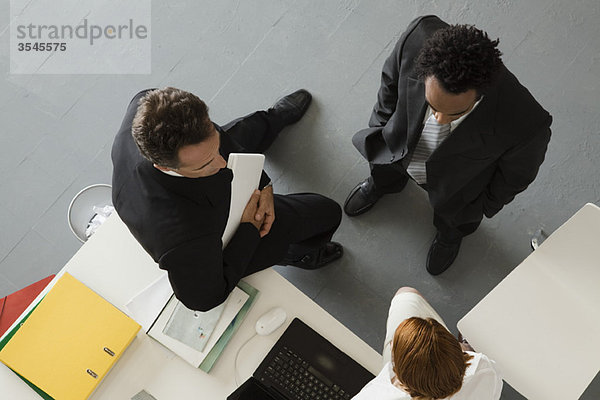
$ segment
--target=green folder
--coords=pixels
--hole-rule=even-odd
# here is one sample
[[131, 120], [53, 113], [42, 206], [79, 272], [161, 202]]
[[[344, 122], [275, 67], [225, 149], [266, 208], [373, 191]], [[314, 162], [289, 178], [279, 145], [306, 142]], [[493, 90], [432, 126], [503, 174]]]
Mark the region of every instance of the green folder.
[[202, 362], [199, 367], [202, 371], [209, 373], [212, 368], [218, 359], [233, 335], [239, 328], [252, 305], [256, 299], [259, 292], [258, 290], [242, 280], [236, 285], [250, 296], [248, 298], [236, 316]]

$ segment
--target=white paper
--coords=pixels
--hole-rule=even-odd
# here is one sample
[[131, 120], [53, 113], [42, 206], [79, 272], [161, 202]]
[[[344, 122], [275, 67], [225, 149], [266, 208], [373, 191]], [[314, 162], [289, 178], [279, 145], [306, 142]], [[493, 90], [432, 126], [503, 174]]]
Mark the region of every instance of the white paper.
[[142, 326], [142, 329], [146, 332], [148, 331], [169, 299], [174, 294], [168, 279], [168, 275], [165, 273], [147, 287], [131, 299], [125, 306], [129, 312], [129, 316]]
[[163, 331], [163, 333], [198, 351], [203, 351], [223, 312], [225, 307], [225, 303], [205, 312], [191, 310], [179, 302], [174, 297], [170, 300], [178, 302]]
[[227, 167], [233, 171], [233, 179], [231, 185], [231, 190], [230, 209], [227, 223], [222, 237], [223, 247], [224, 249], [239, 226], [243, 212], [253, 192], [257, 189], [259, 185], [265, 157], [261, 154], [235, 153], [230, 153], [228, 160]]
[[218, 322], [203, 351], [200, 352], [163, 333], [163, 330], [178, 302], [170, 302], [160, 315], [148, 333], [149, 337], [150, 336], [192, 365], [197, 368], [202, 362], [236, 316], [248, 298], [249, 295], [239, 288], [235, 287], [228, 297], [225, 304], [225, 308]]

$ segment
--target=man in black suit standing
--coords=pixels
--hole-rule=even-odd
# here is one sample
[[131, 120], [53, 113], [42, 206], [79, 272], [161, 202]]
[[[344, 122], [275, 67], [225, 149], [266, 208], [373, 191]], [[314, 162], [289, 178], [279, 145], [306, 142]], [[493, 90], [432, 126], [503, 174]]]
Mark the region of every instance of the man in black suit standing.
[[353, 189], [346, 200], [344, 210], [348, 216], [356, 216], [369, 210], [383, 194], [400, 192], [410, 178], [427, 191], [434, 213], [433, 223], [438, 230], [428, 254], [426, 268], [433, 275], [440, 274], [452, 264], [458, 253], [462, 238], [476, 230], [484, 215], [490, 218], [534, 180], [545, 155], [550, 136], [551, 117], [502, 63], [497, 40], [491, 41], [485, 32], [468, 25], [449, 25], [433, 15], [415, 19], [399, 40], [383, 67], [381, 85], [368, 127], [354, 135], [353, 144], [370, 163], [371, 175]]
[[193, 94], [174, 88], [141, 91], [131, 101], [112, 148], [113, 172], [113, 203], [119, 215], [137, 240], [168, 275], [176, 297], [190, 309], [205, 311], [222, 303], [242, 277], [276, 264], [291, 265], [307, 269], [318, 268], [340, 257], [343, 251], [342, 246], [331, 239], [341, 220], [341, 208], [336, 202], [321, 195], [308, 193], [274, 196], [270, 179], [263, 170], [259, 187], [246, 206], [239, 227], [224, 250], [221, 239], [228, 219], [233, 172], [226, 168], [226, 159], [231, 152], [264, 152], [273, 142], [283, 128], [299, 120], [309, 107], [311, 96], [306, 90], [299, 90], [279, 100], [272, 108], [237, 119], [222, 127], [210, 121], [206, 104]]

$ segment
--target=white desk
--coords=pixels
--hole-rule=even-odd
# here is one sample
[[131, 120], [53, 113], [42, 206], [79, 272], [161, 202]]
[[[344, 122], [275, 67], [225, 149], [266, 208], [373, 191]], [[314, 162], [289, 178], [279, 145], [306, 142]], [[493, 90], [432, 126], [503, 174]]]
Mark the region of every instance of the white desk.
[[[258, 336], [242, 349], [238, 361], [238, 370], [243, 382], [250, 376], [295, 316], [300, 318], [375, 375], [380, 371], [382, 364], [382, 357], [365, 343], [272, 269], [268, 269], [243, 279], [260, 291], [259, 296], [242, 324], [209, 374], [192, 367], [142, 332], [138, 336], [90, 398], [113, 400], [129, 399], [140, 390], [145, 389], [159, 400], [176, 400], [198, 398], [211, 399], [225, 399], [236, 387], [234, 379], [234, 360], [236, 352], [245, 341], [254, 334], [254, 324], [258, 317], [274, 306], [282, 306], [289, 314], [285, 325], [269, 336]], [[75, 255], [57, 275], [68, 272], [122, 310], [131, 297], [143, 289], [163, 273], [140, 246], [117, 216], [113, 215]], [[4, 397], [7, 393], [11, 399], [28, 400], [40, 400], [32, 390], [4, 365], [0, 363], [0, 386]]]
[[578, 399], [600, 369], [600, 208], [592, 204], [587, 204], [549, 237], [546, 241], [517, 267], [464, 317], [457, 324], [460, 331], [476, 350], [482, 352], [497, 362], [507, 382], [529, 399]]

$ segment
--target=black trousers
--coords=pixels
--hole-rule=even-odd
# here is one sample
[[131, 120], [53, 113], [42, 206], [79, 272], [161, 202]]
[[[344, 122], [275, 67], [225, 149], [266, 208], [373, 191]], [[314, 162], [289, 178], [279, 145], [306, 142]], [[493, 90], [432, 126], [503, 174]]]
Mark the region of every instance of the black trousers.
[[[341, 222], [342, 214], [341, 208], [337, 202], [319, 194], [309, 193], [299, 193], [284, 195], [274, 195], [275, 217], [274, 223], [269, 234], [262, 238], [246, 272], [246, 276], [280, 262], [285, 258], [300, 258], [304, 255], [318, 251], [321, 246], [330, 241]], [[246, 116], [234, 120], [222, 127], [223, 131], [230, 136], [249, 152], [262, 153], [268, 149], [285, 126], [272, 111], [256, 111]], [[282, 241], [287, 243], [287, 251], [282, 252], [272, 250], [282, 248]]]
[[248, 115], [236, 119], [222, 126], [223, 131], [230, 135], [234, 140], [249, 152], [258, 153], [264, 153], [272, 144], [286, 125], [278, 119], [271, 109], [266, 111], [257, 111]]
[[[411, 177], [407, 172], [401, 161], [395, 163], [382, 165], [370, 163], [371, 175], [375, 188], [376, 193], [383, 195], [402, 191]], [[457, 241], [466, 236], [474, 232], [480, 224], [481, 220], [459, 225], [451, 224], [434, 211], [433, 223], [444, 241]], [[420, 185], [425, 190], [427, 190], [427, 185]]]

